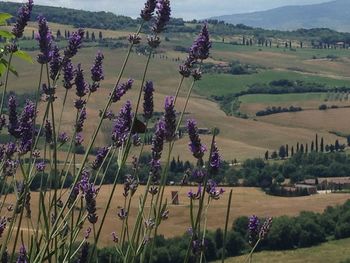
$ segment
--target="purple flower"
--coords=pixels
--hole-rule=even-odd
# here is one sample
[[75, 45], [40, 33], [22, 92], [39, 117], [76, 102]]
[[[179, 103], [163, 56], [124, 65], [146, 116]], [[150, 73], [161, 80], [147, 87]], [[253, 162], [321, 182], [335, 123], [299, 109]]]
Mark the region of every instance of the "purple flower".
[[4, 127], [6, 126], [6, 119], [4, 115], [3, 115], [1, 116], [0, 117], [0, 132], [3, 128]]
[[163, 120], [159, 120], [155, 127], [155, 132], [153, 136], [152, 143], [152, 147], [151, 151], [152, 155], [152, 159], [150, 164], [151, 166], [150, 175], [152, 176], [152, 180], [153, 182], [157, 182], [160, 176], [160, 172], [161, 168], [160, 161], [163, 149], [165, 137], [165, 124]]
[[51, 56], [50, 67], [50, 77], [52, 80], [56, 80], [57, 77], [58, 79], [60, 68], [61, 70], [62, 63], [62, 59], [59, 52], [59, 49], [56, 44], [53, 48], [52, 47], [50, 58]]
[[3, 233], [6, 228], [7, 222], [7, 218], [5, 217], [1, 217], [0, 220], [0, 238], [1, 238]]
[[36, 170], [39, 172], [43, 172], [45, 170], [46, 166], [45, 162], [40, 162], [36, 164]]
[[118, 243], [119, 242], [119, 238], [116, 233], [117, 232], [113, 232], [111, 233], [112, 239], [112, 240], [114, 243]]
[[80, 97], [84, 97], [87, 93], [88, 89], [88, 85], [85, 80], [84, 77], [84, 72], [82, 68], [81, 69], [81, 64], [78, 64], [77, 68], [75, 72], [76, 75], [75, 78], [76, 91], [76, 95]]
[[84, 108], [80, 111], [79, 116], [79, 118], [78, 119], [75, 128], [76, 126], [76, 133], [79, 133], [83, 131], [84, 121], [85, 123], [86, 117], [86, 108]]
[[22, 244], [19, 251], [18, 257], [16, 262], [19, 263], [27, 263], [27, 252], [25, 246]]
[[141, 15], [140, 13], [141, 18], [145, 21], [150, 21], [152, 18], [154, 11], [156, 7], [156, 0], [147, 0], [146, 2], [143, 10], [141, 10]]
[[84, 141], [83, 137], [81, 133], [77, 133], [79, 134], [76, 134], [75, 139], [75, 146], [80, 146], [83, 142]]
[[86, 104], [86, 100], [84, 100], [80, 98], [78, 99], [77, 99], [74, 101], [74, 105], [76, 109], [80, 110], [83, 109]]
[[193, 171], [192, 176], [192, 177], [196, 182], [201, 183], [203, 182], [205, 177], [206, 177], [207, 173], [203, 170], [201, 169], [197, 169]]
[[259, 232], [259, 238], [262, 240], [266, 238], [269, 232], [272, 225], [273, 218], [270, 217], [266, 219], [261, 228]]
[[124, 191], [123, 196], [126, 197], [130, 194], [128, 193], [131, 192], [131, 196], [133, 196], [136, 191], [138, 187], [138, 180], [136, 180], [133, 176], [129, 175], [127, 175], [125, 179], [124, 186]]
[[200, 69], [196, 69], [191, 72], [192, 76], [193, 77], [195, 81], [199, 81], [202, 77], [202, 71], [201, 73]]
[[96, 56], [95, 59], [94, 63], [91, 69], [91, 78], [93, 81], [94, 82], [99, 82], [104, 79], [102, 64], [104, 58], [103, 54], [99, 51]]
[[208, 179], [206, 190], [210, 197], [215, 200], [218, 200], [221, 196], [225, 192], [223, 188], [217, 189], [217, 185], [215, 181], [210, 179], [209, 181]]
[[6, 176], [10, 177], [16, 174], [17, 169], [19, 165], [19, 162], [16, 160], [7, 159], [3, 165], [3, 172], [4, 176]]
[[170, 20], [171, 10], [170, 5], [170, 1], [168, 0], [157, 0], [156, 7], [157, 10], [156, 11], [157, 17], [156, 15], [155, 21], [153, 25], [152, 30], [155, 33], [161, 33], [164, 29], [166, 25]]
[[184, 64], [182, 65], [180, 65], [179, 68], [179, 72], [183, 77], [188, 78], [190, 75], [191, 77], [191, 71], [188, 65]]
[[219, 153], [218, 149], [216, 145], [216, 143], [214, 143], [213, 148], [210, 159], [210, 166], [212, 170], [212, 171], [216, 171], [220, 168], [221, 162], [221, 157]]
[[8, 100], [8, 113], [9, 117], [8, 132], [13, 136], [17, 138], [19, 137], [18, 129], [18, 125], [17, 106], [17, 101], [15, 96], [10, 96]]
[[130, 89], [131, 89], [134, 81], [133, 79], [129, 79], [127, 82], [122, 84], [115, 88], [111, 96], [112, 96], [112, 102], [114, 103], [120, 100], [123, 95]]
[[38, 30], [38, 34], [36, 35], [36, 39], [39, 43], [40, 50], [41, 54], [38, 55], [37, 59], [38, 63], [43, 64], [50, 62], [52, 53], [51, 54], [52, 44], [52, 34], [47, 24], [46, 18], [42, 16], [38, 16], [38, 25], [39, 29]]
[[196, 121], [192, 119], [189, 119], [187, 122], [187, 128], [190, 140], [189, 147], [190, 150], [195, 158], [202, 160], [203, 156], [207, 149], [205, 145], [202, 144], [199, 135]]
[[11, 158], [17, 150], [16, 144], [12, 142], [10, 142], [6, 145], [6, 149], [5, 153], [7, 158]]
[[164, 117], [165, 125], [165, 130], [166, 132], [165, 139], [169, 142], [175, 139], [176, 123], [176, 112], [174, 108], [174, 97], [170, 96], [167, 96], [165, 100], [165, 113]]
[[204, 60], [208, 58], [209, 56], [209, 52], [212, 45], [210, 41], [210, 38], [207, 24], [204, 24], [200, 33], [190, 49], [190, 56], [193, 56], [194, 59], [199, 60]]
[[46, 142], [50, 144], [51, 142], [52, 144], [53, 135], [52, 126], [50, 121], [48, 120], [46, 120], [44, 130], [45, 128], [45, 136]]
[[128, 211], [123, 208], [122, 207], [118, 213], [117, 212], [118, 217], [122, 220], [126, 219], [128, 215]]
[[27, 100], [22, 112], [19, 122], [18, 130], [20, 134], [21, 140], [20, 147], [20, 151], [23, 155], [24, 154], [30, 151], [32, 146], [32, 139], [34, 132], [33, 126], [34, 118], [36, 114], [36, 107], [34, 103], [28, 100]]
[[83, 40], [84, 34], [84, 30], [82, 29], [78, 29], [78, 31], [72, 33], [69, 38], [69, 42], [64, 52], [65, 58], [69, 58], [69, 59], [75, 56], [80, 48]]
[[200, 255], [206, 248], [207, 242], [205, 239], [204, 241], [201, 239], [196, 239], [192, 241], [192, 253], [195, 255]]
[[82, 178], [80, 182], [80, 187], [83, 193], [85, 199], [86, 205], [86, 209], [88, 213], [88, 219], [91, 224], [95, 224], [97, 222], [98, 218], [97, 214], [96, 213], [96, 199], [98, 191], [95, 187], [95, 185], [94, 184], [89, 182], [90, 177], [90, 173], [86, 170], [85, 169], [82, 173]]
[[121, 147], [126, 141], [128, 137], [129, 133], [131, 129], [132, 119], [132, 110], [130, 101], [127, 101], [120, 111], [118, 116], [116, 119], [112, 133], [112, 139], [116, 147]]
[[252, 246], [256, 240], [258, 234], [260, 230], [260, 221], [258, 217], [254, 215], [253, 215], [249, 217], [248, 229], [249, 235], [249, 242]]
[[52, 97], [50, 98], [52, 98], [55, 93], [55, 87], [51, 87], [47, 86], [45, 83], [43, 84], [41, 89], [42, 89], [44, 95], [48, 98]]
[[132, 134], [132, 142], [133, 146], [137, 147], [141, 145], [141, 139], [139, 135], [140, 134], [134, 133], [136, 134]]
[[190, 199], [195, 200], [201, 199], [200, 198], [202, 194], [202, 187], [199, 183], [198, 188], [196, 193], [192, 191], [192, 189], [189, 191], [187, 195]]
[[149, 193], [154, 196], [155, 195], [158, 193], [158, 187], [154, 186], [151, 186], [149, 190]]
[[130, 34], [128, 38], [129, 43], [134, 44], [132, 45], [136, 45], [140, 43], [141, 41], [141, 37], [137, 34]]
[[70, 192], [70, 194], [68, 200], [68, 206], [71, 207], [72, 207], [76, 200], [79, 194], [80, 185], [79, 183], [73, 187]]
[[92, 169], [95, 170], [99, 169], [101, 166], [109, 151], [109, 147], [102, 147], [104, 148], [100, 148], [98, 151], [96, 158], [92, 164]]
[[58, 137], [58, 142], [62, 144], [66, 143], [69, 139], [69, 137], [66, 132], [61, 132]]
[[86, 263], [88, 262], [89, 252], [89, 244], [88, 242], [84, 242], [84, 243], [81, 250], [81, 254], [77, 262], [80, 263]]
[[84, 238], [87, 239], [88, 239], [92, 231], [91, 227], [88, 227], [85, 232], [84, 234]]
[[148, 43], [148, 44], [151, 48], [155, 49], [160, 45], [161, 41], [159, 37], [157, 36], [149, 36], [147, 37]]
[[146, 120], [148, 120], [152, 118], [154, 109], [153, 95], [154, 89], [153, 82], [151, 81], [147, 81], [144, 88], [144, 101], [143, 105], [144, 113], [143, 115]]
[[16, 22], [12, 30], [12, 32], [15, 36], [17, 38], [21, 38], [23, 35], [24, 29], [30, 19], [33, 6], [33, 0], [28, 0], [28, 3], [25, 4], [20, 7], [18, 11], [17, 18]]
[[63, 66], [63, 84], [64, 88], [69, 89], [73, 86], [72, 82], [74, 78], [74, 68], [72, 63], [70, 59], [68, 59], [64, 61]]

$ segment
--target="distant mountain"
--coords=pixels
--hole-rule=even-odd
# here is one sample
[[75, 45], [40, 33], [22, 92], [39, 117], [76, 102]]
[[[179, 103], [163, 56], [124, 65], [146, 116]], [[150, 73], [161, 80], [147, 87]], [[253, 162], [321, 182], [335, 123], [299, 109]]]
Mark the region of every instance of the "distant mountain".
[[268, 29], [289, 30], [295, 30], [300, 28], [304, 28], [308, 29], [313, 28], [330, 28], [339, 31], [346, 32], [350, 32], [350, 0], [336, 0], [334, 1], [318, 4], [298, 6], [287, 6], [264, 11], [242, 14], [228, 15], [212, 18], [234, 24], [243, 24], [254, 27], [259, 27]]

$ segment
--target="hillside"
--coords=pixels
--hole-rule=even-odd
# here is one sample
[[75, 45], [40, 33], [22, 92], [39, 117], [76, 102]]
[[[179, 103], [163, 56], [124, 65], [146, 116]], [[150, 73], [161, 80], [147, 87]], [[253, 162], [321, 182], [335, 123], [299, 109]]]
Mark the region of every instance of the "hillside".
[[229, 15], [217, 17], [214, 19], [222, 20], [228, 23], [239, 24], [244, 24], [249, 26], [266, 28], [268, 29], [291, 30], [302, 28], [325, 28], [325, 27], [344, 32], [350, 32], [350, 23], [349, 19], [350, 11], [350, 1], [346, 0], [338, 0], [319, 4], [300, 6], [286, 6], [265, 11], [242, 14]]

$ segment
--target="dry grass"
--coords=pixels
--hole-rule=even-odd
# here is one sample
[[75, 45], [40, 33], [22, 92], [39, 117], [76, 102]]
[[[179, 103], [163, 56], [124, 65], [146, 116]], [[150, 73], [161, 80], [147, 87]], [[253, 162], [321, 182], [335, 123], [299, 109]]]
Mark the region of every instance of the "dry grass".
[[[302, 211], [308, 211], [321, 212], [328, 206], [332, 206], [344, 203], [350, 196], [347, 194], [323, 194], [305, 197], [290, 198], [276, 197], [267, 195], [260, 190], [255, 188], [247, 188], [239, 187], [233, 189], [233, 200], [231, 209], [232, 213], [229, 225], [232, 225], [234, 218], [241, 216], [247, 216], [254, 214], [262, 217], [288, 215], [293, 216]], [[168, 201], [171, 200], [171, 191], [179, 191], [180, 206], [169, 206], [170, 218], [160, 226], [160, 234], [170, 237], [182, 235], [190, 225], [189, 218], [189, 201], [187, 197], [187, 192], [193, 187], [185, 187], [181, 188], [176, 186], [166, 188], [165, 197]], [[120, 234], [121, 226], [121, 222], [117, 216], [118, 207], [123, 206], [122, 186], [120, 184], [112, 200], [112, 205], [106, 219], [101, 238], [100, 246], [112, 245], [110, 234], [113, 230]], [[218, 201], [214, 201], [209, 209], [208, 228], [212, 230], [220, 227], [224, 228], [228, 197], [226, 193], [223, 198]], [[100, 216], [103, 211], [111, 190], [111, 186], [103, 186], [97, 200], [98, 207], [97, 212]], [[131, 206], [130, 217], [130, 226], [134, 225], [135, 219], [139, 196], [144, 193], [144, 188], [142, 185], [136, 193]], [[38, 204], [39, 193], [32, 193], [31, 204]], [[38, 207], [32, 205], [33, 216], [38, 215]], [[14, 202], [14, 197], [10, 196], [7, 201], [9, 204]], [[227, 193], [231, 188], [225, 188]], [[148, 212], [149, 203], [148, 202], [146, 210]], [[35, 217], [32, 222], [36, 222]], [[28, 226], [25, 222], [23, 226]]]
[[348, 121], [348, 117], [350, 113], [350, 109], [346, 108], [336, 109], [324, 111], [316, 110], [305, 111], [296, 113], [288, 113], [272, 115], [260, 118], [258, 119], [264, 122], [272, 123], [278, 125], [289, 127], [295, 127], [312, 129], [316, 131], [337, 131], [347, 133], [350, 131], [350, 124]]

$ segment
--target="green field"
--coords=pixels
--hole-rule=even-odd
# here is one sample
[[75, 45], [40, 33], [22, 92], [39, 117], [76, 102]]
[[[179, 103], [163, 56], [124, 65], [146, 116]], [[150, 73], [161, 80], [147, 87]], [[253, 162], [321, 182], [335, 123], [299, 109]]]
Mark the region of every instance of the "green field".
[[208, 74], [203, 76], [203, 80], [199, 83], [196, 90], [199, 94], [207, 96], [214, 95], [222, 95], [236, 93], [241, 91], [247, 89], [249, 85], [256, 84], [267, 84], [274, 80], [286, 79], [291, 80], [301, 80], [307, 82], [312, 82], [317, 83], [324, 84], [331, 87], [344, 86], [350, 86], [350, 80], [346, 80], [330, 78], [320, 76], [312, 75], [306, 75], [306, 74], [289, 71], [265, 70], [256, 74], [246, 75], [213, 74]]
[[238, 99], [243, 103], [279, 103], [301, 101], [308, 101], [312, 100], [317, 101], [324, 101], [327, 97], [327, 93], [305, 93], [301, 94], [295, 93], [291, 93], [293, 94], [275, 94], [277, 95], [266, 94], [248, 95], [242, 96]]
[[[350, 252], [349, 248], [350, 244], [350, 239], [345, 239], [343, 240], [333, 241], [325, 243], [319, 246], [308, 248], [293, 250], [289, 251], [273, 252], [262, 252], [254, 254], [252, 262], [259, 263], [277, 263], [281, 262], [286, 263], [339, 263], [346, 260], [350, 259]], [[245, 256], [240, 256], [242, 257], [237, 257], [226, 260], [225, 262], [230, 263], [241, 263], [245, 262]]]

